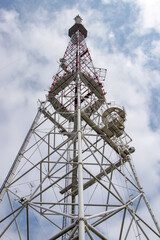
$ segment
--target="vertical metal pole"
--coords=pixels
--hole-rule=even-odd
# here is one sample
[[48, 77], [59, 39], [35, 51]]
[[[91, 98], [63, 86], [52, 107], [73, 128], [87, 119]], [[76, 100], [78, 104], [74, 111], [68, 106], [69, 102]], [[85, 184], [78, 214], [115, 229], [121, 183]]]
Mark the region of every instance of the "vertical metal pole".
[[[77, 157], [76, 159], [77, 153], [77, 140], [76, 138], [73, 144], [73, 160], [74, 158], [73, 169], [74, 169], [72, 175], [72, 191], [74, 192], [76, 188], [77, 182], [77, 168], [75, 168], [77, 165]], [[77, 132], [77, 82], [78, 76], [77, 74], [77, 78], [75, 84], [75, 92], [74, 109], [75, 112], [74, 117], [74, 127], [73, 131], [76, 132]], [[79, 40], [77, 44], [76, 61], [76, 71], [78, 74], [79, 67], [79, 59], [78, 54], [79, 44]], [[75, 213], [75, 205], [73, 204], [72, 207], [72, 215], [76, 214]], [[75, 203], [75, 198], [76, 198], [74, 194], [72, 194], [72, 203], [74, 203]], [[72, 219], [72, 224], [74, 221], [74, 219]]]
[[82, 140], [81, 123], [81, 113], [80, 90], [80, 82], [79, 73], [78, 75], [78, 105], [77, 118], [77, 122], [78, 140], [78, 191], [79, 209], [79, 239], [84, 240], [85, 238], [85, 232], [84, 215], [84, 208], [83, 191], [83, 174], [82, 157]]
[[79, 70], [80, 59], [79, 46], [79, 35], [78, 37], [78, 44], [77, 68], [77, 106], [78, 104], [77, 111], [77, 123], [78, 141], [78, 197], [79, 215], [79, 239], [84, 240], [85, 240], [85, 231], [84, 214], [84, 208], [83, 189], [83, 175], [82, 156], [82, 140], [81, 121], [81, 90]]
[[26, 209], [27, 223], [27, 240], [29, 240], [29, 212], [28, 205], [27, 204]]

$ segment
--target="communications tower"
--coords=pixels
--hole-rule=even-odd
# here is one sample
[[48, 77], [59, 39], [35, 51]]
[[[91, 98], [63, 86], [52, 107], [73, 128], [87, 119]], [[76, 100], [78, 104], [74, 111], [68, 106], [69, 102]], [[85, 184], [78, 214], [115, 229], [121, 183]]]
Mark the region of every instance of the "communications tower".
[[2, 186], [0, 190], [0, 239], [39, 239], [59, 239], [64, 240], [69, 239], [80, 240], [89, 239], [126, 240], [160, 239], [160, 229], [140, 184], [131, 158], [134, 148], [131, 144], [131, 139], [125, 131], [124, 125], [126, 118], [126, 113], [124, 108], [106, 100], [106, 96], [103, 86], [106, 70], [94, 67], [90, 53], [85, 42], [87, 31], [83, 25], [81, 18], [78, 14], [75, 18], [75, 23], [69, 30], [70, 41], [64, 55], [60, 60], [59, 70], [53, 78], [52, 84], [45, 102], [41, 102], [37, 114]]

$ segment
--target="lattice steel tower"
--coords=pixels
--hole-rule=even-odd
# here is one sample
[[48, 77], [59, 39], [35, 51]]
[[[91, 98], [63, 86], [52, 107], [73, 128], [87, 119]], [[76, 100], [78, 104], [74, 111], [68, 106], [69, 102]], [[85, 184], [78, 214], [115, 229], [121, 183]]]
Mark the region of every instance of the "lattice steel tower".
[[131, 157], [134, 148], [130, 145], [131, 139], [125, 131], [124, 124], [126, 117], [125, 109], [106, 101], [103, 83], [106, 73], [106, 69], [94, 68], [90, 54], [85, 42], [87, 31], [81, 22], [81, 16], [76, 16], [74, 25], [69, 30], [70, 41], [63, 58], [60, 59], [60, 67], [54, 79], [45, 102], [41, 102], [38, 112], [17, 156], [0, 190], [1, 207], [0, 212], [0, 239], [81, 239], [106, 239], [110, 240], [125, 239], [160, 239], [160, 229], [147, 200], [137, 177]]

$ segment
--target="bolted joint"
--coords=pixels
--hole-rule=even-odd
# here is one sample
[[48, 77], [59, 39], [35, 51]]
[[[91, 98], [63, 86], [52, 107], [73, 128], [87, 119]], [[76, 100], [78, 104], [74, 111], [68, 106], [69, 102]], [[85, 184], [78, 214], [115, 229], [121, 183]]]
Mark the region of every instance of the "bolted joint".
[[83, 168], [83, 162], [78, 162], [78, 165], [82, 165]]
[[82, 130], [78, 130], [77, 133], [81, 133], [82, 134], [83, 133]]
[[77, 221], [80, 222], [78, 221], [83, 221], [86, 225], [87, 222], [85, 218], [81, 217], [79, 217]]
[[19, 201], [18, 202], [22, 205], [27, 206], [28, 205], [28, 201], [25, 197], [21, 197]]

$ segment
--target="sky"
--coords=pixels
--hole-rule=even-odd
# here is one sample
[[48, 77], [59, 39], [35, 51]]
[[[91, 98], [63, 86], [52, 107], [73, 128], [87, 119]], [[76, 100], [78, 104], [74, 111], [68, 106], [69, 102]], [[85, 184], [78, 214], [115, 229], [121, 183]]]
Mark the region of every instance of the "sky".
[[2, 184], [35, 116], [38, 106], [38, 99], [44, 100], [52, 83], [52, 78], [58, 69], [58, 61], [63, 55], [69, 41], [68, 30], [74, 23], [74, 17], [78, 14], [82, 17], [84, 26], [88, 31], [88, 36], [86, 42], [90, 51], [95, 67], [107, 68], [107, 76], [104, 84], [105, 86], [107, 101], [115, 101], [119, 106], [124, 106], [127, 114], [126, 131], [133, 140], [132, 144], [136, 150], [132, 157], [138, 176], [158, 221], [160, 222], [160, 210], [159, 206], [160, 196], [160, 127], [159, 123], [160, 119], [160, 44], [160, 17], [159, 13], [160, 5], [160, 0], [86, 0], [82, 1], [46, 0], [13, 0], [0, 0], [0, 108], [0, 148], [1, 154], [0, 165], [0, 185]]

